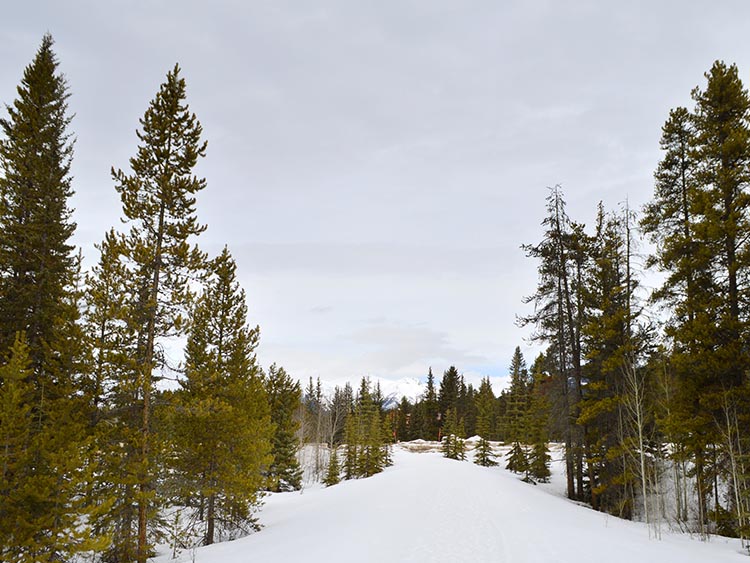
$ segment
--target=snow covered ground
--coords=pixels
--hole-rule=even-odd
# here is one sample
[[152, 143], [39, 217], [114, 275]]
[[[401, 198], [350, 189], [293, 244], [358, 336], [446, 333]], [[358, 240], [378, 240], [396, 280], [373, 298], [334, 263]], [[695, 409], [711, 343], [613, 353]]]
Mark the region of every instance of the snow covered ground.
[[[620, 563], [694, 563], [749, 562], [738, 541], [714, 537], [708, 543], [663, 530], [661, 541], [650, 539], [646, 525], [621, 520], [570, 502], [556, 494], [556, 480], [545, 486], [530, 486], [500, 467], [485, 468], [466, 462], [451, 461], [430, 450], [429, 445], [412, 444], [410, 450], [397, 445], [394, 452], [394, 466], [371, 478], [344, 482], [331, 488], [309, 487], [302, 492], [271, 494], [259, 516], [265, 529], [246, 538], [184, 552], [177, 561], [202, 563], [387, 562]], [[168, 563], [169, 556], [159, 557], [159, 563]]]

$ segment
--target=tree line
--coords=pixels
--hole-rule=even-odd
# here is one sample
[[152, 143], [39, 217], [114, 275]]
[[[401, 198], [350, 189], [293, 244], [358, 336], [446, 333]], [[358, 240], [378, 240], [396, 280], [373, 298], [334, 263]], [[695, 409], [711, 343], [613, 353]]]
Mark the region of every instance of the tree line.
[[[706, 83], [691, 92], [693, 107], [672, 109], [661, 131], [662, 158], [655, 172], [654, 196], [637, 218], [626, 202], [618, 210], [607, 210], [600, 204], [593, 230], [569, 217], [561, 187], [549, 189], [542, 240], [522, 247], [538, 265], [538, 287], [527, 300], [535, 309], [519, 323], [535, 327], [534, 338], [545, 345], [544, 362], [556, 390], [550, 420], [552, 435], [564, 443], [568, 497], [590, 503], [594, 508], [629, 518], [637, 516], [654, 523], [669, 520], [690, 531], [747, 537], [750, 494], [749, 438], [750, 296], [750, 99], [735, 67], [718, 60], [705, 75]], [[646, 267], [662, 273], [663, 283], [649, 291], [640, 285]], [[649, 240], [653, 249], [643, 262], [636, 244], [641, 235]]]
[[342, 388], [337, 386], [328, 397], [323, 393], [321, 382], [310, 379], [304, 394], [299, 418], [301, 422], [300, 439], [311, 450], [308, 464], [312, 469], [311, 479], [319, 478], [329, 485], [338, 483], [340, 479], [366, 477], [381, 471], [390, 464], [389, 445], [398, 442], [420, 440], [441, 442], [445, 456], [454, 459], [466, 459], [466, 438], [477, 437], [474, 461], [483, 466], [497, 465], [495, 448], [489, 443], [503, 441], [513, 445], [506, 464], [506, 468], [523, 475], [527, 481], [546, 481], [550, 474], [549, 437], [548, 422], [554, 390], [551, 376], [544, 364], [544, 356], [539, 356], [529, 372], [521, 350], [517, 346], [510, 367], [510, 385], [496, 397], [488, 377], [483, 378], [478, 389], [467, 383], [455, 366], [448, 367], [438, 385], [430, 368], [428, 372], [425, 392], [413, 402], [404, 396], [397, 405], [388, 408], [378, 382], [373, 386], [367, 378], [363, 378], [356, 393], [348, 383]]
[[[101, 562], [146, 562], [156, 542], [173, 542], [175, 550], [188, 537], [209, 544], [257, 528], [253, 513], [264, 491], [300, 488], [299, 469], [296, 457], [297, 409], [302, 389], [281, 367], [273, 366], [266, 372], [255, 361], [260, 329], [249, 324], [246, 297], [236, 278], [236, 264], [228, 248], [210, 258], [195, 242], [206, 227], [197, 220], [196, 195], [208, 185], [192, 171], [207, 152], [201, 125], [186, 103], [186, 84], [177, 65], [169, 72], [139, 122], [137, 147], [127, 169], [112, 168], [112, 181], [122, 203], [121, 228], [104, 233], [96, 266], [83, 273], [80, 254], [70, 242], [76, 228], [71, 211], [73, 142], [67, 105], [70, 90], [58, 67], [51, 36], [46, 34], [32, 62], [25, 68], [16, 96], [0, 126], [0, 353], [5, 358], [0, 369], [0, 555], [3, 561], [66, 561], [83, 552], [96, 553]], [[178, 336], [186, 338], [183, 363], [171, 366], [165, 347]], [[177, 374], [178, 386], [163, 385], [163, 379]]]

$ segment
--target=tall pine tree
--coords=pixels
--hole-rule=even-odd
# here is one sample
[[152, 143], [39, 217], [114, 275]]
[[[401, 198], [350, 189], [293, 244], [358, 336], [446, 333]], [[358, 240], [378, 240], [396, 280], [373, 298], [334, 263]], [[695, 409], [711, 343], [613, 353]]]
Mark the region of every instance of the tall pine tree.
[[136, 156], [130, 159], [131, 174], [112, 169], [112, 175], [122, 202], [124, 218], [131, 226], [123, 245], [123, 257], [130, 273], [132, 287], [137, 298], [130, 308], [128, 321], [134, 324], [136, 335], [136, 362], [135, 385], [139, 435], [135, 454], [128, 464], [137, 485], [138, 536], [137, 541], [137, 561], [144, 563], [150, 554], [148, 525], [157, 503], [154, 487], [158, 465], [155, 461], [156, 444], [152, 431], [152, 406], [156, 373], [164, 364], [164, 358], [158, 351], [157, 343], [161, 338], [179, 335], [184, 332], [184, 318], [191, 296], [189, 281], [204, 266], [205, 256], [195, 247], [191, 247], [189, 240], [206, 229], [197, 222], [195, 210], [195, 195], [205, 187], [206, 181], [192, 174], [199, 158], [205, 155], [206, 143], [201, 141], [202, 127], [185, 102], [186, 86], [178, 65], [169, 73], [140, 121], [142, 129], [136, 133], [140, 142]]
[[[47, 34], [17, 88], [17, 99], [7, 107], [8, 117], [0, 120], [2, 135], [0, 139], [0, 363], [11, 355], [7, 368], [8, 377], [13, 377], [22, 363], [25, 371], [24, 406], [35, 423], [28, 425], [24, 453], [28, 466], [16, 464], [13, 471], [4, 475], [15, 488], [15, 507], [24, 515], [15, 532], [36, 545], [23, 556], [20, 550], [16, 557], [40, 560], [68, 557], [81, 545], [74, 530], [80, 517], [92, 515], [81, 503], [87, 478], [83, 469], [92, 467], [86, 460], [90, 452], [84, 393], [85, 346], [78, 320], [78, 289], [79, 261], [70, 242], [75, 229], [68, 202], [73, 193], [70, 174], [73, 145], [68, 129], [71, 119], [67, 114], [68, 87], [64, 76], [59, 72], [52, 37]], [[0, 388], [5, 385], [5, 376], [0, 376]], [[22, 346], [17, 339], [21, 333]]]

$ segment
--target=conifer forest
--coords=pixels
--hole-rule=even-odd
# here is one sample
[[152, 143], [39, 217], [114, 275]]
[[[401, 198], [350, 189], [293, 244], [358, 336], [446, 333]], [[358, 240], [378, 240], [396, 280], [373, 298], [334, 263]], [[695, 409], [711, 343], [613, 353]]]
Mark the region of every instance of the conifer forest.
[[440, 373], [424, 365], [421, 396], [388, 398], [376, 378], [362, 377], [352, 365], [352, 383], [328, 388], [320, 377], [301, 380], [278, 363], [263, 367], [256, 356], [264, 334], [251, 314], [255, 297], [243, 290], [229, 243], [213, 256], [201, 247], [201, 235], [212, 226], [202, 223], [198, 195], [213, 188], [198, 170], [210, 153], [199, 115], [190, 110], [189, 84], [179, 63], [169, 68], [142, 109], [128, 162], [111, 159], [111, 185], [121, 204], [118, 223], [101, 234], [96, 256], [84, 256], [71, 240], [80, 225], [70, 202], [77, 185], [70, 169], [76, 155], [75, 117], [68, 106], [72, 88], [52, 36], [46, 33], [28, 63], [0, 122], [0, 561], [144, 563], [153, 557], [264, 533], [261, 506], [269, 495], [299, 491], [312, 484], [328, 489], [388, 472], [398, 443], [428, 448], [453, 461], [511, 473], [530, 488], [550, 482], [555, 455], [564, 469], [564, 495], [590, 509], [624, 519], [666, 526], [705, 539], [721, 535], [750, 543], [750, 95], [735, 64], [718, 60], [694, 81], [689, 107], [675, 107], [652, 127], [661, 135], [651, 201], [593, 208], [589, 225], [570, 215], [564, 186], [552, 185], [536, 203], [542, 218], [538, 239], [513, 241], [538, 280], [518, 305], [515, 324], [530, 329], [537, 356], [525, 358], [520, 343], [503, 368], [508, 384], [500, 390], [486, 377], [472, 384], [457, 364]]

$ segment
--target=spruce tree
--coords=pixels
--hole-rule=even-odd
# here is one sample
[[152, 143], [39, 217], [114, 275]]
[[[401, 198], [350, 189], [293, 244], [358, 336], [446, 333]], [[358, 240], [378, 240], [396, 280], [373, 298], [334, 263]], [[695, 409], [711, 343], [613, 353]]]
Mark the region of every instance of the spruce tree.
[[328, 487], [338, 484], [341, 480], [340, 474], [341, 470], [336, 447], [332, 447], [330, 453], [329, 461], [327, 471], [323, 483]]
[[394, 434], [393, 421], [391, 415], [393, 411], [384, 414], [381, 419], [381, 469], [391, 466], [393, 464], [392, 453], [392, 445], [394, 441]]
[[[438, 404], [441, 421], [445, 421], [448, 411], [451, 409], [457, 410], [457, 419], [464, 413], [458, 412], [459, 404], [459, 397], [462, 380], [455, 366], [450, 366], [444, 373], [440, 385], [438, 397]], [[445, 429], [443, 428], [442, 434], [445, 435]]]
[[0, 120], [0, 124], [4, 137], [0, 142], [0, 274], [0, 354], [5, 354], [13, 343], [17, 331], [25, 331], [38, 394], [42, 393], [41, 387], [46, 385], [45, 393], [54, 393], [45, 363], [45, 346], [64, 354], [62, 345], [66, 335], [60, 332], [60, 319], [70, 318], [67, 301], [76, 267], [76, 260], [70, 240], [76, 228], [68, 202], [73, 193], [70, 170], [73, 153], [73, 143], [68, 128], [72, 119], [67, 114], [68, 87], [65, 78], [59, 71], [51, 35], [46, 34], [32, 64], [25, 68], [21, 83], [17, 89], [18, 98], [7, 107], [8, 117]]
[[265, 384], [274, 430], [272, 442], [272, 451], [273, 459], [268, 472], [271, 490], [278, 492], [296, 490], [300, 490], [302, 483], [302, 470], [297, 459], [298, 443], [297, 432], [300, 426], [295, 416], [301, 402], [301, 390], [298, 382], [293, 380], [284, 369], [273, 364], [270, 368], [265, 380]]
[[134, 461], [137, 457], [140, 438], [140, 419], [136, 402], [138, 396], [137, 329], [130, 314], [138, 298], [133, 286], [131, 273], [122, 259], [124, 239], [112, 229], [98, 247], [101, 257], [86, 277], [85, 304], [84, 316], [92, 357], [87, 396], [90, 402], [91, 424], [95, 445], [93, 462], [98, 469], [98, 476], [88, 493], [94, 502], [104, 500], [111, 505], [94, 523], [96, 531], [111, 535], [111, 541], [102, 558], [106, 561], [134, 561], [137, 556], [137, 481]]
[[625, 455], [611, 456], [613, 448], [622, 448], [625, 439], [622, 404], [624, 363], [633, 357], [633, 344], [631, 303], [635, 284], [628, 268], [630, 263], [626, 238], [625, 216], [605, 212], [600, 203], [597, 218], [596, 232], [591, 242], [592, 263], [587, 272], [587, 317], [582, 329], [584, 348], [587, 357], [585, 395], [582, 401], [578, 424], [586, 428], [588, 474], [591, 504], [595, 510], [616, 511], [627, 516], [631, 511], [623, 512], [617, 507], [632, 506], [632, 485], [626, 477], [629, 459]]
[[[665, 155], [655, 175], [654, 201], [647, 206], [643, 226], [658, 248], [651, 262], [667, 274], [665, 282], [655, 295], [672, 313], [665, 332], [673, 346], [669, 363], [675, 383], [665, 424], [671, 440], [681, 444], [675, 453], [675, 462], [682, 467], [691, 466], [695, 479], [701, 533], [707, 530], [710, 507], [709, 496], [713, 490], [714, 512], [719, 513], [720, 497], [714, 484], [719, 478], [721, 462], [717, 463], [716, 445], [721, 443], [727, 456], [745, 447], [737, 438], [725, 440], [715, 421], [726, 419], [725, 398], [746, 386], [750, 356], [747, 351], [748, 234], [750, 230], [750, 195], [747, 190], [750, 161], [750, 98], [739, 77], [737, 67], [717, 61], [706, 75], [706, 86], [692, 91], [695, 107], [692, 112], [679, 108], [672, 111], [664, 127], [661, 144]], [[739, 411], [747, 414], [749, 401], [745, 398], [739, 402]], [[738, 504], [735, 496], [731, 503]]]
[[438, 399], [434, 381], [434, 376], [430, 367], [429, 369], [425, 392], [422, 401], [423, 419], [423, 426], [421, 430], [422, 435], [420, 437], [426, 440], [438, 440], [439, 428], [438, 424], [439, 410]]
[[103, 549], [108, 542], [107, 536], [93, 532], [91, 522], [109, 508], [105, 503], [98, 507], [91, 506], [84, 494], [83, 484], [93, 479], [93, 469], [86, 466], [85, 436], [67, 436], [73, 427], [66, 424], [50, 424], [46, 411], [38, 410], [34, 397], [33, 370], [30, 354], [30, 347], [26, 344], [23, 333], [19, 333], [11, 349], [8, 361], [0, 368], [0, 496], [3, 500], [0, 506], [0, 556], [2, 560], [22, 563], [49, 562], [70, 559], [80, 552]]
[[528, 455], [524, 446], [517, 442], [513, 442], [512, 447], [506, 455], [507, 460], [506, 469], [515, 473], [525, 473], [528, 469]]
[[[0, 336], [0, 363], [10, 357], [6, 372], [10, 378], [24, 363], [24, 403], [35, 423], [28, 425], [24, 450], [28, 466], [3, 475], [13, 483], [16, 515], [24, 515], [14, 532], [36, 545], [26, 552], [20, 542], [16, 555], [7, 558], [42, 560], [70, 557], [82, 546], [75, 524], [78, 519], [93, 517], [93, 507], [85, 506], [85, 490], [92, 468], [88, 458], [92, 448], [87, 426], [86, 348], [78, 317], [80, 260], [70, 242], [75, 228], [68, 202], [73, 193], [70, 170], [74, 147], [68, 128], [72, 119], [67, 115], [68, 85], [59, 70], [51, 35], [46, 34], [31, 64], [26, 67], [13, 104], [6, 106], [8, 117], [0, 119]], [[0, 378], [0, 389], [5, 385], [4, 376]], [[22, 333], [23, 345], [16, 339]]]
[[344, 474], [344, 479], [353, 479], [359, 476], [360, 458], [360, 448], [361, 438], [358, 429], [358, 423], [354, 411], [347, 418], [345, 425], [345, 451]]
[[520, 347], [516, 347], [509, 370], [511, 379], [506, 401], [506, 439], [512, 442], [511, 450], [507, 455], [508, 461], [505, 467], [511, 471], [519, 473], [526, 472], [528, 468], [528, 458], [526, 447], [529, 437], [527, 424], [529, 389], [529, 378], [525, 361], [521, 352]]
[[486, 466], [493, 466], [497, 464], [491, 445], [489, 441], [491, 424], [492, 417], [494, 413], [495, 397], [490, 383], [489, 376], [482, 379], [476, 400], [478, 413], [477, 426], [477, 431], [480, 438], [475, 451], [474, 458], [474, 462], [479, 465]]
[[190, 244], [190, 239], [206, 229], [197, 222], [195, 211], [195, 196], [207, 183], [192, 174], [199, 158], [205, 155], [206, 143], [201, 141], [202, 127], [185, 103], [186, 86], [178, 65], [169, 73], [140, 121], [141, 130], [136, 133], [140, 142], [136, 156], [130, 159], [131, 174], [113, 168], [112, 175], [123, 205], [124, 220], [131, 225], [123, 244], [123, 260], [131, 274], [132, 294], [138, 298], [130, 307], [127, 321], [133, 324], [136, 335], [135, 409], [139, 421], [134, 454], [123, 469], [132, 475], [137, 486], [137, 561], [144, 563], [149, 556], [149, 519], [158, 505], [154, 487], [158, 465], [155, 459], [158, 449], [152, 430], [152, 404], [155, 393], [155, 371], [164, 365], [164, 357], [158, 351], [157, 343], [164, 337], [177, 336], [185, 331], [184, 321], [191, 295], [189, 282], [203, 267], [205, 260], [204, 254]]
[[462, 431], [463, 421], [458, 421], [455, 408], [449, 408], [446, 414], [445, 421], [443, 428], [442, 450], [444, 456], [450, 459], [461, 460], [465, 460], [465, 451], [464, 432]]
[[220, 522], [227, 533], [246, 532], [254, 527], [252, 509], [265, 482], [265, 474], [271, 461], [271, 445], [272, 429], [268, 403], [256, 362], [254, 350], [258, 340], [258, 328], [248, 329], [245, 296], [236, 279], [236, 266], [226, 247], [211, 265], [212, 276], [195, 306], [186, 352], [185, 378], [176, 397], [173, 424], [175, 436], [174, 470], [179, 474], [179, 489], [186, 500], [196, 494], [200, 506], [205, 508], [204, 546], [215, 542], [216, 524]]
[[535, 362], [532, 370], [533, 376], [533, 384], [528, 415], [528, 420], [531, 449], [528, 456], [528, 471], [531, 478], [538, 481], [547, 482], [551, 474], [549, 466], [551, 459], [549, 454], [548, 443], [549, 438], [548, 425], [550, 410], [548, 395], [551, 382], [549, 376], [543, 371], [544, 356], [540, 355]]
[[534, 303], [535, 311], [532, 315], [518, 319], [521, 325], [533, 324], [537, 327], [533, 339], [548, 343], [550, 347], [550, 357], [560, 398], [556, 403], [553, 415], [560, 423], [565, 449], [567, 496], [572, 499], [583, 499], [585, 495], [585, 486], [583, 474], [583, 431], [576, 424], [583, 388], [581, 326], [585, 313], [583, 303], [585, 288], [582, 282], [587, 256], [587, 238], [581, 225], [572, 221], [566, 211], [566, 204], [560, 186], [554, 186], [547, 197], [547, 216], [542, 223], [545, 229], [542, 241], [535, 245], [523, 245], [527, 255], [538, 260], [539, 281], [535, 293], [525, 299], [525, 303]]
[[408, 399], [404, 396], [401, 400], [397, 412], [396, 437], [396, 441], [409, 441], [411, 438], [410, 420], [413, 416], [413, 409]]

